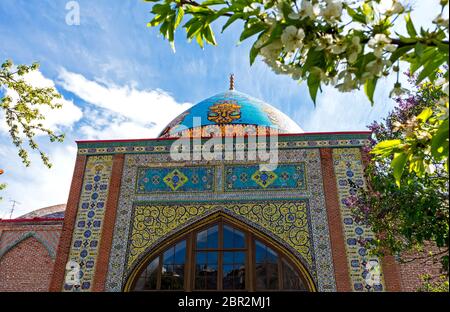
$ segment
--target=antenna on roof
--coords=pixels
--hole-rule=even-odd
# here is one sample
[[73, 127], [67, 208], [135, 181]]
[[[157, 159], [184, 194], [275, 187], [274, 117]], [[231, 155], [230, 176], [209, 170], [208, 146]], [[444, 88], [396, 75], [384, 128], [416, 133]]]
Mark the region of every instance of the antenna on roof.
[[229, 90], [234, 90], [234, 74], [230, 74], [230, 85]]
[[12, 219], [12, 215], [14, 211], [16, 204], [19, 204], [20, 206], [21, 203], [15, 200], [10, 200], [11, 203], [12, 201], [12, 206], [11, 208], [10, 215], [9, 219]]

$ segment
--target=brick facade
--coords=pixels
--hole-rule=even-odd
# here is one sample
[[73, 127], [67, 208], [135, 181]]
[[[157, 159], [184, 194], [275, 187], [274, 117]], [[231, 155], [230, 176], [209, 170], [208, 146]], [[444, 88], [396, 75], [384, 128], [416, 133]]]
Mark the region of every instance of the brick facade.
[[86, 156], [78, 155], [76, 160], [73, 177], [68, 200], [61, 236], [58, 247], [57, 255], [55, 263], [54, 270], [50, 286], [50, 291], [60, 291], [65, 277], [65, 268], [69, 254], [73, 231], [75, 224], [76, 217], [83, 181], [84, 170], [86, 162]]
[[11, 291], [29, 292], [32, 291], [48, 291], [53, 270], [56, 251], [62, 226], [62, 220], [56, 219], [52, 220], [42, 219], [21, 219], [19, 220], [4, 220], [0, 221], [0, 292]]
[[53, 261], [44, 246], [35, 237], [29, 237], [20, 243], [13, 249], [3, 256], [0, 260], [0, 291], [48, 291], [53, 268]]

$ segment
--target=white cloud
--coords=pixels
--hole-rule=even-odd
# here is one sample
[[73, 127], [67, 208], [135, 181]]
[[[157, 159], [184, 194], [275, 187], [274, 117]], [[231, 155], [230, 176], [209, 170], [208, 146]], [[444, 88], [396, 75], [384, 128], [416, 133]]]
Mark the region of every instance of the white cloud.
[[[188, 103], [179, 104], [168, 94], [161, 90], [138, 90], [134, 85], [122, 86], [89, 80], [82, 75], [61, 70], [57, 84], [86, 102], [83, 106], [83, 112], [70, 101], [64, 100], [73, 106], [67, 105], [62, 115], [46, 115], [48, 123], [57, 126], [70, 127], [83, 116], [82, 120], [77, 124], [76, 133], [71, 129], [65, 129], [67, 138], [64, 144], [52, 143], [41, 143], [41, 148], [46, 151], [53, 165], [51, 169], [46, 168], [42, 163], [37, 153], [30, 153], [31, 167], [25, 168], [17, 154], [17, 149], [5, 138], [0, 138], [0, 153], [1, 165], [5, 172], [0, 182], [7, 183], [7, 189], [1, 193], [4, 200], [0, 202], [0, 218], [8, 218], [11, 204], [8, 200], [17, 200], [20, 204], [13, 215], [15, 217], [39, 208], [66, 202], [72, 177], [76, 154], [76, 149], [73, 139], [114, 139], [129, 138], [133, 139], [155, 137], [173, 118], [192, 105]], [[53, 82], [40, 74], [26, 78], [36, 86], [54, 86]]]
[[392, 79], [382, 79], [378, 84], [374, 97], [375, 104], [372, 106], [363, 91], [355, 91], [347, 93], [343, 93], [332, 87], [325, 87], [322, 93], [318, 94], [316, 107], [305, 120], [302, 126], [309, 132], [320, 132], [324, 131], [328, 132], [341, 131], [368, 131], [367, 126], [375, 120], [379, 120], [387, 115], [396, 105], [395, 101], [389, 98], [389, 93], [392, 87]]
[[9, 212], [12, 204], [9, 200], [15, 200], [19, 202], [14, 212], [13, 217], [17, 217], [33, 210], [57, 204], [66, 203], [72, 177], [76, 154], [76, 146], [67, 144], [62, 145], [57, 143], [49, 144], [45, 148], [54, 166], [50, 169], [43, 166], [37, 153], [32, 153], [30, 156], [32, 163], [31, 167], [26, 167], [21, 163], [20, 159], [17, 155], [17, 150], [12, 146], [2, 142], [0, 148], [1, 167], [6, 171], [2, 176], [2, 182], [7, 183], [7, 187], [2, 193], [3, 200], [0, 203], [0, 218], [9, 218]]
[[118, 86], [114, 84], [89, 80], [82, 75], [61, 69], [59, 76], [58, 84], [86, 102], [96, 107], [87, 106], [84, 114], [88, 123], [80, 128], [83, 135], [88, 139], [108, 139], [141, 138], [154, 137], [174, 118], [192, 105], [188, 103], [177, 103], [175, 99], [163, 90], [139, 90], [134, 86]]

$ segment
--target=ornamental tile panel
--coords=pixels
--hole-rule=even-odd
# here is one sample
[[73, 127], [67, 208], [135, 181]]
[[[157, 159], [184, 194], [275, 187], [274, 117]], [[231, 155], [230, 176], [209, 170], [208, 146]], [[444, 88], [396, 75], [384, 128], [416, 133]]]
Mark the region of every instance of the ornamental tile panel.
[[313, 263], [309, 233], [310, 229], [309, 215], [306, 201], [281, 201], [276, 201], [217, 203], [178, 203], [169, 205], [164, 203], [154, 204], [134, 204], [134, 214], [132, 220], [130, 241], [127, 253], [127, 269], [129, 269], [143, 256], [162, 238], [166, 238], [168, 233], [184, 225], [193, 219], [197, 220], [204, 217], [208, 212], [220, 210], [228, 210], [263, 229], [272, 236], [278, 237], [280, 241], [296, 250], [310, 270], [313, 266]]
[[[63, 286], [63, 291], [91, 291], [95, 272], [95, 268], [97, 259], [106, 204], [112, 170], [113, 158], [110, 154], [106, 156], [90, 156], [87, 160], [79, 204], [68, 261], [72, 261], [78, 264], [80, 269], [79, 275], [80, 285], [69, 285], [65, 283]], [[66, 276], [73, 273], [66, 269]]]
[[209, 192], [214, 191], [215, 179], [215, 169], [213, 166], [207, 167], [202, 167], [196, 166], [194, 167], [177, 167], [173, 168], [169, 167], [164, 167], [152, 168], [144, 167], [138, 168], [137, 173], [136, 193], [140, 194], [168, 192]]
[[[360, 245], [359, 241], [366, 241], [374, 238], [374, 234], [367, 225], [356, 222], [352, 214], [351, 210], [346, 204], [346, 200], [357, 193], [357, 187], [365, 187], [365, 180], [363, 174], [363, 167], [360, 149], [356, 148], [347, 148], [345, 149], [333, 149], [333, 155], [334, 167], [339, 198], [339, 203], [347, 253], [348, 265], [353, 291], [384, 291], [385, 289], [381, 265], [381, 261], [378, 257], [369, 255], [368, 251]], [[380, 280], [373, 282], [370, 277], [380, 274]]]
[[225, 191], [248, 190], [271, 190], [294, 189], [306, 190], [306, 182], [305, 163], [296, 163], [294, 164], [278, 164], [275, 170], [271, 171], [267, 171], [262, 167], [261, 169], [259, 164], [255, 165], [233, 165], [225, 166]]

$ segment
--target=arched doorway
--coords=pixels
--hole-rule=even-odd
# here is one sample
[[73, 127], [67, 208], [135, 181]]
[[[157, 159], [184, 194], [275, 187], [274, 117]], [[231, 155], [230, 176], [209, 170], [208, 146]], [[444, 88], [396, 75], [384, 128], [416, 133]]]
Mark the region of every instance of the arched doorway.
[[226, 215], [219, 214], [216, 218], [210, 219], [205, 224], [199, 225], [172, 238], [146, 256], [142, 260], [131, 273], [124, 287], [124, 291], [200, 291], [204, 290], [213, 291], [317, 291], [314, 283], [308, 271], [295, 256], [282, 246], [266, 235]]

